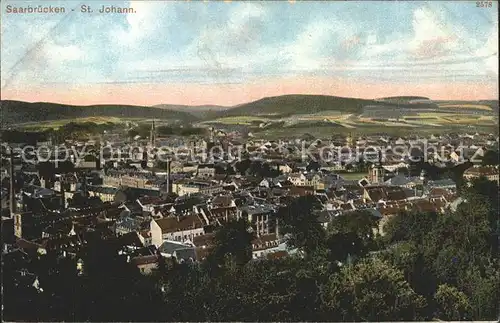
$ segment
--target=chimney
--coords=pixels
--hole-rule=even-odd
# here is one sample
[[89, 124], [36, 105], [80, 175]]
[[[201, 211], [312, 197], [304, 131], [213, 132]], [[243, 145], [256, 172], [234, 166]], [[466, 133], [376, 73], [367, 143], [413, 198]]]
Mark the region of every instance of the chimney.
[[275, 229], [275, 233], [278, 240], [280, 239], [279, 230], [279, 222], [278, 218], [276, 218]]
[[88, 190], [87, 174], [85, 173], [84, 173], [82, 186], [82, 190], [84, 194], [84, 196], [87, 196]]
[[60, 184], [61, 202], [61, 210], [64, 210], [65, 208], [65, 204], [66, 202], [65, 197], [64, 182], [63, 178], [63, 174], [61, 174], [60, 177]]
[[16, 207], [15, 188], [15, 180], [14, 175], [15, 177], [14, 168], [14, 152], [12, 147], [10, 147], [10, 187], [9, 202], [11, 217], [13, 217], [16, 211]]
[[167, 194], [170, 194], [172, 189], [171, 184], [171, 160], [169, 157], [167, 160]]

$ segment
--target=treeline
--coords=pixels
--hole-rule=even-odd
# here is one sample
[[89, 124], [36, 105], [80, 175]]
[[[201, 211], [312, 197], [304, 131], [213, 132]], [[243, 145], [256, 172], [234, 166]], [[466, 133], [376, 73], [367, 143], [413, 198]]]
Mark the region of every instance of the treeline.
[[[77, 277], [74, 262], [49, 256], [32, 261], [31, 270], [37, 273], [43, 291], [38, 292], [31, 286], [15, 285], [14, 279], [4, 280], [4, 315], [7, 320], [46, 321], [332, 321], [380, 321], [453, 320], [493, 320], [497, 318], [499, 276], [498, 261], [498, 185], [481, 178], [461, 194], [465, 201], [455, 210], [445, 214], [423, 213], [402, 213], [390, 219], [385, 227], [385, 236], [379, 230], [379, 220], [366, 210], [333, 217], [325, 231], [315, 215], [319, 205], [313, 196], [303, 197], [289, 201], [278, 213], [283, 235], [294, 254], [285, 258], [251, 262], [253, 234], [243, 220], [229, 223], [216, 232], [214, 248], [202, 264], [178, 263], [162, 257], [159, 268], [149, 277], [142, 276], [116, 252], [118, 247], [95, 240], [84, 254], [85, 276]], [[14, 277], [11, 261], [4, 268], [4, 277]]]
[[1, 108], [2, 116], [0, 123], [4, 125], [10, 125], [18, 123], [33, 122], [92, 117], [108, 117], [131, 118], [150, 118], [174, 120], [185, 122], [192, 122], [198, 119], [192, 115], [181, 111], [176, 111], [151, 107], [124, 105], [105, 105], [79, 106], [40, 102], [36, 103], [32, 103], [19, 101], [1, 100]]
[[52, 140], [56, 143], [60, 143], [67, 139], [73, 139], [95, 135], [101, 134], [105, 131], [110, 131], [121, 128], [121, 124], [110, 122], [101, 123], [89, 122], [69, 122], [57, 128], [49, 128], [41, 131], [37, 131], [3, 130], [1, 136], [2, 142], [23, 143], [34, 145], [38, 142], [43, 142], [48, 140]]
[[80, 139], [102, 134], [106, 131], [111, 131], [120, 128], [120, 124], [111, 122], [102, 123], [88, 122], [69, 122], [56, 129], [49, 129], [45, 131], [47, 137], [52, 139], [56, 143], [60, 143], [67, 139]]

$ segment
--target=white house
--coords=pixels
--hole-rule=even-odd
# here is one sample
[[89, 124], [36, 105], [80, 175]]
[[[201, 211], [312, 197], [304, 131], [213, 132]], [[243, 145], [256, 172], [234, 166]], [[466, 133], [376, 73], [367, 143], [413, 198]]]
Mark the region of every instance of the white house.
[[166, 240], [184, 242], [189, 240], [192, 241], [194, 237], [205, 234], [202, 221], [195, 215], [189, 215], [187, 216], [175, 216], [152, 220], [150, 223], [151, 238], [152, 244], [158, 247]]

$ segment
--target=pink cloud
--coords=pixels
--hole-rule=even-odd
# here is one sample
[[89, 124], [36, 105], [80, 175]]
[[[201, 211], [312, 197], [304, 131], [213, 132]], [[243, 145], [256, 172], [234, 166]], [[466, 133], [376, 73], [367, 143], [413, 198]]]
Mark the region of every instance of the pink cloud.
[[421, 59], [426, 58], [432, 58], [447, 53], [448, 50], [447, 45], [455, 41], [457, 37], [438, 37], [436, 38], [422, 41], [416, 48], [414, 53], [416, 57]]

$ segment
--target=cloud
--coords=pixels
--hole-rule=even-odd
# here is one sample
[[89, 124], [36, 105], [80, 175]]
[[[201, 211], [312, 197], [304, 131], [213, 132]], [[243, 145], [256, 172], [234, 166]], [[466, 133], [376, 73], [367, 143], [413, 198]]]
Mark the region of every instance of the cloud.
[[499, 43], [498, 42], [498, 19], [497, 19], [491, 29], [488, 37], [485, 43], [476, 51], [476, 55], [480, 57], [485, 57], [483, 61], [484, 67], [488, 73], [494, 77], [498, 78], [499, 65], [498, 64], [499, 57], [498, 50]]
[[143, 41], [147, 40], [153, 37], [161, 37], [167, 27], [168, 28], [172, 20], [170, 14], [170, 3], [161, 1], [129, 1], [127, 5], [128, 8], [133, 8], [135, 12], [126, 14], [125, 17], [126, 25], [122, 26], [119, 25], [112, 31], [114, 35], [113, 39], [118, 47], [130, 47], [141, 46]]
[[378, 80], [389, 75], [396, 82], [409, 79], [419, 82], [426, 78], [451, 80], [453, 76], [473, 79], [489, 77], [493, 80], [498, 79], [498, 26], [484, 21], [466, 25], [460, 12], [461, 4], [453, 4], [449, 9], [445, 3], [403, 3], [396, 11], [373, 10], [369, 5], [363, 12], [349, 4], [322, 3], [292, 6], [281, 3], [238, 2], [222, 3], [132, 1], [124, 4], [135, 9], [135, 14], [84, 17], [79, 15], [73, 17], [62, 27], [50, 31], [59, 21], [47, 21], [40, 27], [29, 17], [18, 19], [2, 16], [2, 86], [10, 75], [4, 71], [15, 67], [14, 80], [19, 84], [51, 82], [74, 83], [113, 83], [134, 82], [204, 84], [240, 83], [245, 84], [269, 77], [288, 77], [312, 75], [354, 77]]

